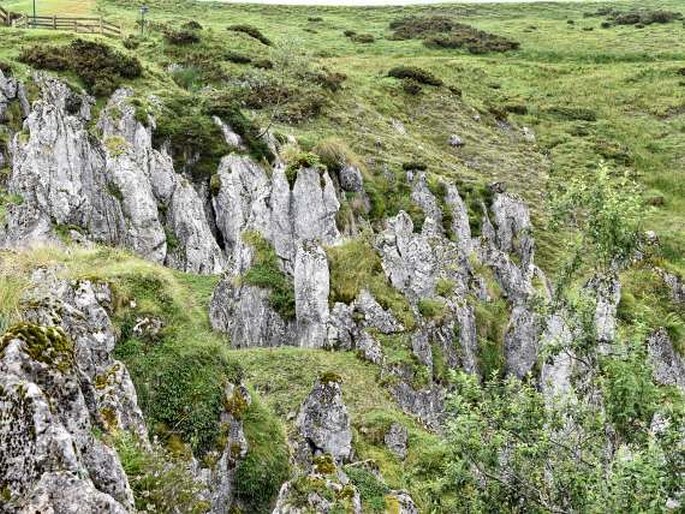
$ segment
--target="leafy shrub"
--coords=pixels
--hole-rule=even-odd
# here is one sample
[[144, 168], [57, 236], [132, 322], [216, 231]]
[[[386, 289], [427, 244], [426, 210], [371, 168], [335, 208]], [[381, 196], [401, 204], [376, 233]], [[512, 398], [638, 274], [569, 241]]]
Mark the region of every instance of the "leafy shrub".
[[269, 70], [274, 68], [274, 62], [268, 59], [257, 59], [259, 60], [254, 60], [252, 63], [255, 68], [263, 69], [265, 70]]
[[371, 472], [361, 466], [345, 466], [345, 472], [351, 481], [356, 487], [360, 495], [364, 512], [382, 513], [387, 512], [385, 508], [385, 496], [390, 492], [390, 488], [380, 480]]
[[221, 158], [230, 152], [220, 128], [216, 125], [209, 115], [203, 113], [201, 106], [194, 97], [179, 96], [166, 100], [164, 107], [157, 119], [157, 127], [153, 135], [153, 142], [157, 147], [167, 143], [177, 171], [187, 172], [194, 178], [199, 180], [206, 179], [215, 173]]
[[375, 38], [372, 34], [364, 33], [362, 34], [355, 34], [350, 37], [350, 40], [355, 43], [365, 44], [369, 44], [375, 42]]
[[200, 36], [196, 32], [192, 30], [188, 30], [184, 29], [178, 30], [167, 29], [164, 33], [164, 38], [167, 43], [175, 45], [186, 45], [195, 44], [200, 42]]
[[271, 40], [266, 37], [257, 27], [251, 25], [243, 24], [228, 26], [227, 30], [246, 34], [251, 37], [259, 41], [263, 44], [267, 46], [271, 46], [272, 44]]
[[324, 21], [322, 17], [316, 16], [312, 16], [314, 17], [308, 17], [307, 21], [314, 23], [322, 22]]
[[272, 245], [259, 233], [255, 231], [243, 232], [243, 240], [254, 248], [255, 254], [254, 261], [250, 269], [243, 275], [244, 283], [271, 290], [269, 300], [272, 307], [284, 320], [291, 320], [295, 318], [295, 298], [293, 281], [279, 268], [279, 259]]
[[342, 83], [347, 79], [347, 75], [337, 72], [323, 72], [321, 73], [317, 73], [314, 78], [315, 82], [325, 89], [326, 89], [332, 92], [338, 92], [342, 87]]
[[246, 55], [236, 52], [232, 51], [228, 51], [224, 56], [224, 60], [238, 64], [248, 64], [252, 62], [252, 58]]
[[409, 161], [402, 164], [402, 169], [405, 171], [425, 171], [428, 167], [426, 163], [418, 161]]
[[291, 188], [294, 186], [299, 170], [303, 168], [316, 168], [323, 169], [323, 166], [319, 158], [319, 156], [311, 152], [306, 152], [297, 151], [289, 153], [285, 156], [288, 164], [285, 170], [285, 174]]
[[654, 24], [663, 24], [682, 19], [682, 13], [663, 10], [655, 10], [643, 9], [623, 13], [615, 12], [609, 17], [608, 21], [617, 25], [629, 25], [644, 26]]
[[0, 62], [0, 72], [2, 72], [6, 77], [12, 75], [12, 67], [7, 62], [1, 61]]
[[133, 34], [129, 34], [122, 42], [124, 47], [129, 50], [134, 50], [138, 48], [140, 44], [141, 41], [140, 41], [139, 37]]
[[388, 72], [388, 76], [399, 79], [410, 79], [420, 84], [439, 86], [443, 85], [443, 81], [428, 71], [418, 67], [408, 66], [399, 66], [394, 68], [393, 68]]
[[357, 32], [352, 30], [344, 30], [343, 33], [344, 36], [350, 38], [355, 36], [356, 34], [357, 36]]
[[409, 16], [401, 19], [395, 20], [390, 23], [390, 27], [394, 32], [391, 38], [397, 40], [417, 39], [422, 38], [426, 35], [451, 31], [457, 24], [451, 17], [436, 15], [434, 16]]
[[126, 79], [133, 79], [139, 77], [142, 73], [142, 68], [139, 61], [135, 58], [126, 56], [103, 43], [76, 39], [70, 45], [61, 47], [53, 46], [35, 45], [24, 49], [20, 55], [19, 60], [24, 63], [39, 69], [47, 69], [53, 71], [72, 71], [83, 81], [89, 92], [96, 96], [106, 96], [110, 94]]
[[184, 30], [194, 31], [203, 30], [203, 27], [200, 23], [195, 20], [191, 20], [181, 25]]
[[460, 48], [464, 48], [471, 53], [476, 54], [482, 54], [490, 52], [504, 52], [518, 49], [520, 45], [519, 43], [500, 36], [476, 29], [467, 25], [459, 24], [453, 31], [448, 34], [439, 34], [428, 37], [424, 42], [427, 46], [450, 49]]
[[423, 89], [421, 84], [412, 79], [405, 79], [402, 83], [402, 87], [404, 92], [410, 95], [415, 96], [421, 93]]
[[411, 16], [390, 22], [390, 27], [393, 31], [392, 39], [400, 40], [415, 39], [423, 39], [427, 46], [452, 49], [457, 48], [464, 48], [471, 53], [478, 54], [490, 52], [503, 52], [518, 49], [519, 43], [507, 39], [503, 37], [480, 30], [468, 25], [460, 23], [449, 17], [443, 16]]

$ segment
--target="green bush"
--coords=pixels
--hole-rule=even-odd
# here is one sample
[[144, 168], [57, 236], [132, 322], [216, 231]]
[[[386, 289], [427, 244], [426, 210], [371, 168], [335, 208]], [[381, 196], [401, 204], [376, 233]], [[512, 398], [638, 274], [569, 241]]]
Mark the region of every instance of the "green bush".
[[237, 106], [234, 99], [229, 96], [219, 94], [207, 98], [203, 107], [203, 112], [209, 115], [218, 117], [230, 126], [236, 133], [240, 135], [244, 143], [248, 148], [251, 156], [258, 160], [265, 160], [269, 162], [274, 162], [275, 156], [264, 139], [261, 128], [247, 118], [244, 114]]
[[164, 33], [164, 38], [167, 43], [175, 45], [185, 45], [196, 44], [200, 42], [200, 37], [195, 31], [183, 29], [179, 30], [167, 29]]
[[262, 235], [255, 231], [243, 232], [243, 240], [254, 248], [255, 254], [253, 263], [250, 269], [244, 274], [243, 279], [245, 283], [270, 290], [270, 304], [285, 321], [295, 319], [295, 307], [294, 286], [292, 280], [279, 268], [279, 259], [273, 247]]
[[390, 492], [390, 488], [385, 484], [371, 472], [361, 466], [346, 466], [344, 470], [352, 483], [358, 489], [362, 503], [362, 508], [363, 512], [381, 513], [387, 512], [385, 509], [385, 496]]
[[374, 43], [375, 41], [375, 37], [371, 34], [363, 33], [365, 34], [355, 34], [351, 36], [350, 35], [350, 40], [355, 43], [366, 44]]
[[168, 99], [164, 102], [164, 106], [157, 118], [157, 127], [153, 134], [153, 143], [158, 147], [168, 142], [171, 156], [174, 161], [176, 171], [188, 173], [197, 180], [206, 180], [215, 173], [222, 157], [228, 154], [231, 150], [226, 143], [220, 128], [216, 125], [209, 115], [203, 113], [201, 103], [193, 96], [177, 96]]
[[66, 46], [57, 46], [37, 45], [23, 49], [18, 60], [24, 63], [39, 69], [45, 69], [53, 71], [72, 71], [83, 81], [88, 91], [96, 96], [106, 96], [112, 93], [124, 80], [138, 78], [142, 73], [142, 68], [139, 61], [135, 58], [124, 55], [103, 43], [76, 39]]
[[244, 54], [237, 52], [231, 51], [227, 51], [224, 56], [225, 60], [238, 64], [248, 64], [252, 62], [252, 58]]
[[443, 81], [428, 71], [418, 67], [408, 66], [399, 66], [394, 68], [393, 68], [388, 72], [388, 76], [399, 79], [410, 79], [420, 84], [439, 86], [443, 85]]
[[266, 37], [257, 27], [251, 25], [243, 24], [235, 24], [226, 28], [230, 31], [243, 33], [259, 41], [263, 44], [267, 46], [271, 46], [272, 44], [271, 40]]

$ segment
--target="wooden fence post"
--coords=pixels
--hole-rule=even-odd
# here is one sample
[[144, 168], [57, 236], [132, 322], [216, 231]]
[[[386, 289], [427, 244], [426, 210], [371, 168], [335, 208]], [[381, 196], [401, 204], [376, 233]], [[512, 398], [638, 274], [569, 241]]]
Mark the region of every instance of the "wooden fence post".
[[53, 15], [53, 29], [56, 30], [57, 30], [57, 19], [56, 15]]

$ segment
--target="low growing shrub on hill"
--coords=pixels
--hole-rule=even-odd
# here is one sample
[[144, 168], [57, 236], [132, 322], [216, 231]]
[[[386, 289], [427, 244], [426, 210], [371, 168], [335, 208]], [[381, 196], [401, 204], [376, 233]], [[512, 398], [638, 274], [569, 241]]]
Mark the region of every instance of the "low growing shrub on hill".
[[195, 31], [191, 30], [184, 29], [178, 30], [169, 29], [164, 32], [164, 38], [167, 43], [177, 45], [184, 45], [195, 44], [200, 42], [200, 37]]
[[396, 40], [423, 39], [425, 44], [430, 47], [453, 49], [465, 49], [471, 53], [478, 54], [490, 52], [505, 52], [519, 48], [519, 43], [495, 34], [489, 33], [468, 25], [456, 22], [453, 18], [445, 16], [410, 16], [390, 22], [390, 28], [394, 31], [391, 38]]
[[142, 73], [142, 67], [138, 59], [123, 54], [103, 43], [76, 39], [69, 45], [63, 46], [36, 45], [24, 49], [19, 57], [20, 61], [38, 69], [44, 69], [54, 71], [70, 71], [76, 74], [84, 83], [88, 91], [96, 96], [106, 96], [112, 93], [124, 80], [138, 78]]
[[257, 27], [251, 25], [243, 24], [238, 24], [236, 25], [232, 25], [226, 28], [230, 31], [243, 33], [259, 41], [263, 44], [267, 46], [271, 46], [272, 44], [271, 40], [264, 35]]
[[399, 66], [394, 68], [393, 68], [388, 72], [388, 76], [399, 79], [409, 79], [421, 84], [437, 86], [443, 85], [443, 81], [428, 71], [418, 67], [406, 66]]

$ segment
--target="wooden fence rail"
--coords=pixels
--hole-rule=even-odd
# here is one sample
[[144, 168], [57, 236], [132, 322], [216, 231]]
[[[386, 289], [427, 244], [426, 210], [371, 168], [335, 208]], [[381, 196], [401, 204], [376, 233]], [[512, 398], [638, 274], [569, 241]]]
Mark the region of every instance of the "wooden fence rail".
[[15, 18], [9, 13], [0, 7], [0, 15], [7, 14], [8, 23], [18, 28], [37, 28], [42, 29], [65, 30], [80, 33], [87, 33], [100, 34], [112, 37], [121, 37], [122, 33], [121, 27], [102, 18], [91, 17], [49, 16], [37, 16], [21, 15]]

